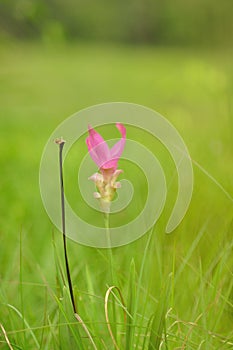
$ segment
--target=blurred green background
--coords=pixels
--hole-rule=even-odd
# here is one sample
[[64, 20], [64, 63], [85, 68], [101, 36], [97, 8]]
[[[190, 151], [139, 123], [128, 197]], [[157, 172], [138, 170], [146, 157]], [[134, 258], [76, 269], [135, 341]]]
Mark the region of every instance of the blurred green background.
[[53, 40], [89, 40], [132, 43], [140, 43], [182, 45], [198, 45], [227, 44], [232, 43], [233, 26], [232, 21], [232, 2], [228, 0], [219, 1], [215, 0], [192, 0], [188, 1], [180, 0], [174, 2], [167, 0], [162, 1], [144, 0], [113, 0], [109, 1], [103, 0], [96, 1], [92, 0], [85, 1], [75, 0], [62, 1], [58, 0], [10, 0], [1, 0], [1, 34], [6, 37], [11, 36], [21, 39], [41, 39], [46, 41]]
[[[173, 123], [185, 141], [193, 160], [195, 183], [191, 206], [180, 227], [171, 235], [164, 235], [164, 225], [169, 215], [169, 204], [157, 226], [146, 268], [145, 285], [149, 285], [150, 293], [157, 297], [163, 280], [172, 271], [174, 259], [179, 272], [174, 289], [174, 315], [193, 323], [204, 309], [205, 318], [201, 320], [200, 328], [194, 335], [192, 349], [196, 349], [203, 334], [210, 338], [206, 349], [229, 349], [212, 338], [206, 330], [219, 333], [226, 337], [232, 337], [233, 312], [232, 307], [232, 228], [233, 158], [232, 154], [233, 126], [233, 46], [233, 2], [229, 0], [217, 1], [213, 0], [167, 1], [138, 0], [132, 1], [60, 1], [0, 0], [0, 89], [1, 93], [0, 146], [1, 191], [0, 202], [0, 295], [1, 301], [0, 320], [12, 335], [15, 343], [23, 345], [26, 340], [20, 337], [23, 333], [13, 333], [23, 327], [4, 304], [9, 303], [15, 305], [26, 317], [30, 325], [37, 327], [45, 323], [44, 318], [46, 306], [50, 313], [55, 301], [48, 300], [46, 283], [55, 290], [55, 267], [53, 263], [52, 231], [56, 231], [49, 220], [41, 202], [38, 181], [40, 158], [48, 138], [57, 125], [76, 111], [94, 104], [113, 101], [125, 101], [144, 105], [156, 110]], [[101, 255], [93, 249], [69, 242], [72, 270], [75, 283], [84, 301], [89, 287], [85, 273], [87, 267], [93, 279], [93, 287], [96, 294], [103, 296], [108, 282], [106, 275], [107, 266]], [[147, 235], [131, 245], [113, 250], [122, 289], [126, 291], [129, 261], [133, 256], [139, 269], [147, 240]], [[143, 133], [129, 129], [129, 135], [139, 140], [156, 154], [164, 167], [168, 181], [173, 179], [175, 170], [171, 161], [160, 145]], [[102, 130], [104, 137], [111, 136], [111, 128]], [[187, 335], [185, 329], [179, 332], [182, 339]], [[79, 149], [84, 153], [86, 149], [84, 143]], [[54, 234], [59, 246], [60, 235]], [[72, 193], [71, 184], [67, 183], [68, 190]], [[171, 196], [175, 199], [176, 185]], [[205, 282], [200, 282], [200, 274]], [[221, 272], [218, 268], [221, 261]]]

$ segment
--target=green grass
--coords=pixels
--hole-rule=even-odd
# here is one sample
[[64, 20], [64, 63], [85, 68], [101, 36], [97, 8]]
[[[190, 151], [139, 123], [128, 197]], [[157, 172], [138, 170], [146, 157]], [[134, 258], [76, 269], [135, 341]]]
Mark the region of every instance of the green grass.
[[[110, 317], [115, 314], [115, 319], [110, 319], [112, 329], [116, 328], [116, 338], [119, 349], [154, 349], [157, 343], [162, 342], [161, 349], [232, 349], [233, 340], [232, 217], [233, 202], [229, 197], [233, 192], [232, 164], [233, 114], [233, 72], [231, 51], [198, 51], [170, 48], [95, 46], [80, 44], [69, 46], [51, 47], [33, 44], [10, 43], [1, 47], [0, 67], [1, 77], [0, 165], [1, 169], [0, 230], [1, 247], [0, 260], [0, 321], [6, 332], [13, 349], [94, 349], [85, 327], [74, 318], [65, 281], [61, 236], [49, 220], [41, 202], [38, 180], [40, 158], [47, 139], [56, 126], [68, 116], [81, 109], [97, 103], [113, 101], [126, 101], [145, 105], [158, 111], [171, 121], [183, 137], [193, 160], [195, 181], [192, 201], [188, 212], [181, 224], [172, 234], [166, 236], [164, 229], [177, 191], [175, 170], [171, 159], [160, 143], [142, 132], [129, 127], [128, 134], [151, 149], [159, 159], [164, 169], [170, 188], [165, 209], [155, 228], [140, 239], [126, 246], [112, 249], [114, 275], [126, 307], [122, 303], [119, 293], [114, 289], [110, 295], [108, 305]], [[110, 270], [107, 251], [82, 246], [70, 241], [68, 246], [72, 275], [79, 313], [98, 349], [114, 349], [113, 341], [109, 333], [105, 316], [105, 295], [110, 285]], [[68, 194], [74, 208], [90, 222], [92, 218], [82, 207], [72, 194], [72, 182], [77, 174], [72, 174], [72, 159], [81, 160], [82, 154], [73, 157], [74, 149], [66, 165], [66, 182]], [[145, 185], [138, 186], [136, 180], [144, 181], [143, 176], [123, 160], [120, 165], [125, 171], [125, 177], [132, 176], [139, 193], [145, 191]], [[0, 329], [0, 349], [9, 349], [5, 337]], [[210, 175], [221, 184], [229, 196], [212, 180]], [[107, 138], [109, 129], [103, 129], [103, 135]], [[80, 145], [80, 152], [86, 152], [85, 145]], [[133, 207], [128, 217], [134, 216]], [[101, 216], [95, 219], [101, 225]]]

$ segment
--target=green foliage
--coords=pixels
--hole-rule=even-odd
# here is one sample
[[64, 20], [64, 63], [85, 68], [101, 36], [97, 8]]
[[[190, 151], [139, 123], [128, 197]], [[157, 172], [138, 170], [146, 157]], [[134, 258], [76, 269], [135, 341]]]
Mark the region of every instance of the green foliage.
[[126, 339], [125, 350], [130, 349], [134, 347], [134, 343], [135, 325], [135, 320], [136, 322], [135, 315], [136, 294], [136, 280], [135, 276], [136, 272], [135, 271], [135, 264], [134, 260], [132, 260], [130, 266], [129, 282], [128, 287], [127, 309], [128, 310], [126, 322]]
[[[51, 350], [77, 348], [90, 349], [94, 348], [83, 325], [87, 328], [98, 350], [115, 348], [108, 329], [104, 311], [104, 296], [111, 282], [107, 252], [68, 242], [71, 271], [79, 313], [84, 323], [79, 323], [73, 314], [64, 276], [64, 265], [61, 235], [55, 230], [42, 206], [38, 183], [39, 164], [44, 145], [53, 129], [65, 118], [76, 111], [93, 104], [115, 100], [124, 100], [146, 105], [157, 110], [166, 116], [180, 132], [186, 142], [193, 160], [195, 179], [193, 198], [188, 212], [178, 229], [170, 235], [165, 235], [164, 230], [177, 190], [172, 160], [157, 140], [132, 127], [127, 130], [129, 135], [150, 148], [159, 159], [164, 169], [169, 187], [168, 198], [165, 209], [154, 230], [129, 245], [113, 249], [112, 256], [115, 278], [125, 303], [124, 307], [115, 290], [115, 319], [110, 318], [117, 330], [117, 339], [120, 349], [148, 350], [150, 338], [153, 345], [162, 338], [161, 350], [179, 348], [188, 349], [229, 350], [233, 344], [232, 219], [232, 147], [233, 75], [231, 51], [189, 51], [165, 48], [161, 49], [127, 47], [93, 46], [81, 44], [52, 47], [11, 44], [1, 47], [1, 112], [0, 165], [1, 169], [0, 226], [1, 249], [0, 260], [0, 320], [14, 349], [40, 349]], [[66, 187], [67, 195], [77, 212], [91, 222], [92, 214], [78, 201], [79, 193], [74, 187], [79, 163], [87, 151], [83, 137], [77, 145], [80, 152], [69, 159], [65, 165]], [[140, 181], [136, 188], [139, 194], [145, 190], [144, 178], [135, 174], [134, 182]], [[5, 335], [0, 331], [0, 349], [8, 349]], [[168, 283], [171, 293], [166, 299], [166, 281], [172, 272], [172, 280]], [[134, 176], [127, 170], [127, 162], [123, 163], [126, 176]], [[110, 131], [105, 127], [102, 135], [108, 137]], [[213, 181], [209, 175], [222, 185], [226, 192]], [[98, 223], [104, 225], [100, 216]], [[117, 225], [116, 219], [110, 222]], [[150, 318], [155, 312], [156, 318]], [[146, 199], [140, 195], [140, 200]]]
[[[160, 346], [162, 342], [166, 344], [167, 344], [166, 323], [166, 313], [168, 309], [169, 302], [170, 286], [170, 279], [171, 278], [167, 279], [166, 284], [162, 289], [154, 315], [152, 317], [148, 350], [159, 350]], [[164, 336], [164, 341], [163, 339]]]

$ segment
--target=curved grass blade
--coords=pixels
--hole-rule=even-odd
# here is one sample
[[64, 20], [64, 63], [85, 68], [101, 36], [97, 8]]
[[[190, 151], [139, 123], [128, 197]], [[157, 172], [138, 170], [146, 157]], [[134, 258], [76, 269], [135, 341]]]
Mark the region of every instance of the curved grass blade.
[[124, 317], [126, 322], [126, 313], [124, 300], [121, 292], [119, 288], [115, 286], [110, 286], [112, 287], [109, 287], [105, 295], [105, 302], [104, 306], [105, 310], [105, 314], [108, 330], [112, 340], [114, 346], [116, 350], [120, 350], [120, 348], [119, 348], [113, 333], [109, 317], [108, 306], [109, 301], [109, 297], [113, 290], [114, 289], [116, 289], [118, 292], [120, 296], [121, 302], [124, 308]]
[[13, 348], [10, 342], [6, 331], [2, 324], [0, 322], [0, 327], [1, 329], [7, 344], [10, 350], [13, 350]]
[[18, 316], [22, 319], [25, 325], [32, 337], [34, 341], [37, 348], [38, 349], [40, 349], [40, 346], [38, 341], [34, 333], [26, 320], [17, 308], [10, 304], [4, 304], [6, 305], [11, 309], [15, 311]]

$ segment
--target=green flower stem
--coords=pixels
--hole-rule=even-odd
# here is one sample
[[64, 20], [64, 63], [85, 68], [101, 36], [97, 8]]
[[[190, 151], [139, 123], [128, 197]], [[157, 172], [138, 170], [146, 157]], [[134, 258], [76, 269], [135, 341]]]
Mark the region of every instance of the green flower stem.
[[110, 268], [110, 284], [111, 286], [114, 285], [115, 280], [114, 275], [113, 258], [112, 250], [111, 245], [110, 229], [109, 220], [109, 214], [110, 213], [106, 212], [104, 214], [104, 222], [106, 231], [107, 247], [108, 257]]
[[[113, 261], [113, 257], [111, 245], [110, 226], [109, 221], [110, 217], [109, 216], [109, 212], [105, 212], [104, 215], [104, 221], [106, 230], [107, 246], [108, 259], [110, 271], [110, 286], [116, 286], [116, 280], [114, 270]], [[116, 340], [117, 338], [117, 329], [116, 324], [117, 326], [116, 313], [116, 305], [114, 296], [113, 295], [112, 304], [112, 331], [115, 338]]]

